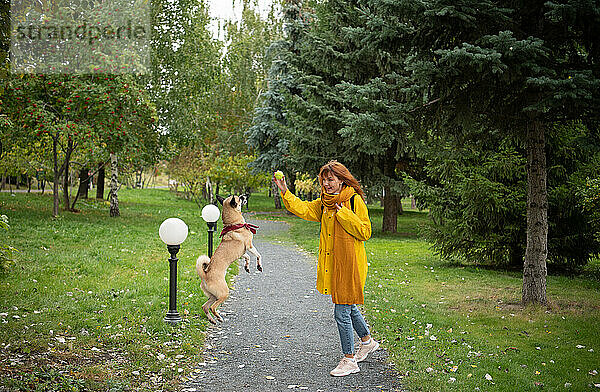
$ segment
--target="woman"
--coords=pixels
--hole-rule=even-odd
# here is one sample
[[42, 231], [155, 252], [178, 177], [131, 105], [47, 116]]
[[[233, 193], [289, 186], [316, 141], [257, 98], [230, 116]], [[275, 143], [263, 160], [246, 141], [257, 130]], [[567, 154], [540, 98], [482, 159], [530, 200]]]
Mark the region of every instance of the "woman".
[[[344, 356], [336, 368], [331, 371], [331, 376], [345, 376], [360, 371], [357, 362], [363, 361], [368, 355], [379, 347], [379, 343], [372, 339], [367, 325], [356, 304], [364, 304], [363, 291], [367, 273], [367, 263], [364, 242], [371, 237], [371, 225], [368, 215], [368, 210], [364, 201], [364, 194], [358, 182], [345, 166], [336, 161], [330, 161], [321, 168], [318, 176], [322, 191], [320, 199], [309, 202], [300, 200], [288, 190], [285, 179], [277, 179], [274, 175], [273, 180], [279, 188], [286, 208], [295, 215], [306, 220], [320, 222], [321, 226], [317, 272], [317, 288], [320, 293], [332, 296], [332, 300], [335, 305], [335, 319], [337, 324]], [[359, 335], [360, 345], [358, 352], [354, 356], [354, 330]]]

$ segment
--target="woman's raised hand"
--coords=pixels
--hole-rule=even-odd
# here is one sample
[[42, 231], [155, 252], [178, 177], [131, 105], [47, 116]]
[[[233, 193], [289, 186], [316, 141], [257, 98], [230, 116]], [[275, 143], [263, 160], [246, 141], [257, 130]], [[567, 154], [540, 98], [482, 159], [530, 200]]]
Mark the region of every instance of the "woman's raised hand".
[[282, 193], [285, 193], [287, 190], [288, 189], [285, 181], [285, 176], [279, 176], [280, 178], [274, 174], [273, 176], [273, 180]]

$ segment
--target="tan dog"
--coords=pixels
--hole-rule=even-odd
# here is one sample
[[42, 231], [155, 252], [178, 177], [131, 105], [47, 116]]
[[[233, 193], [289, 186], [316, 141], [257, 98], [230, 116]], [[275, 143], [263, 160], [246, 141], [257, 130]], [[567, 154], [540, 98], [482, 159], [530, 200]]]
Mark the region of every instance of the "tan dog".
[[216, 197], [223, 207], [222, 218], [224, 228], [221, 234], [222, 240], [211, 258], [205, 255], [200, 256], [196, 263], [196, 270], [202, 280], [201, 287], [208, 300], [202, 307], [210, 323], [217, 324], [210, 313], [214, 314], [219, 321], [224, 321], [216, 309], [228, 298], [229, 289], [225, 279], [226, 271], [231, 264], [242, 256], [245, 260], [244, 269], [249, 272], [249, 263], [250, 257], [246, 252], [253, 254], [257, 259], [257, 269], [262, 272], [261, 256], [252, 243], [253, 235], [256, 231], [256, 226], [247, 224], [241, 213], [241, 208], [247, 201], [247, 195], [231, 196], [225, 199], [219, 196]]

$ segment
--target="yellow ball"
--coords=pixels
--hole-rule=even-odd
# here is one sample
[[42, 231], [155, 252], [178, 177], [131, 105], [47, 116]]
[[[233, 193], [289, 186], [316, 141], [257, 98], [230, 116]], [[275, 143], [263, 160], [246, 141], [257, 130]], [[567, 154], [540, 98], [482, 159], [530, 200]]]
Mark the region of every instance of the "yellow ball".
[[284, 175], [282, 171], [276, 171], [274, 174], [275, 178], [279, 180], [283, 179]]

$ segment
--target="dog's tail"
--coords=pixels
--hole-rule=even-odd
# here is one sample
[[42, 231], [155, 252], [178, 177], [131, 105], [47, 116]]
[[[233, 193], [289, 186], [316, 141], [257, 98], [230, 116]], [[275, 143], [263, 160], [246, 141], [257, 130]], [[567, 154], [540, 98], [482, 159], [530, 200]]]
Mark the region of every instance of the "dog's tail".
[[205, 255], [201, 255], [197, 260], [196, 265], [196, 270], [198, 274], [201, 278], [205, 278], [204, 277], [209, 268], [210, 264], [210, 259], [209, 257]]

